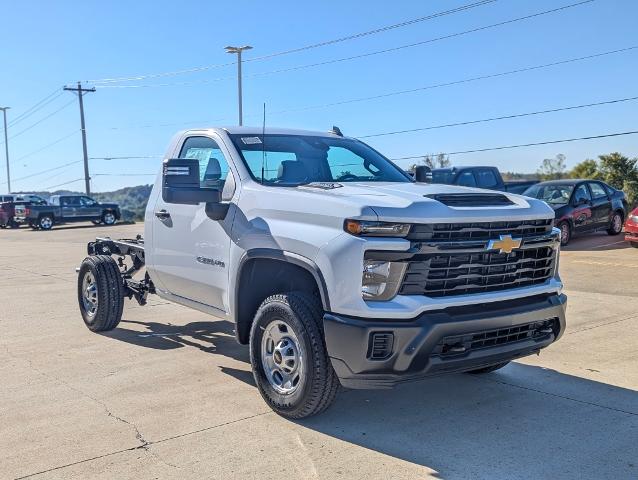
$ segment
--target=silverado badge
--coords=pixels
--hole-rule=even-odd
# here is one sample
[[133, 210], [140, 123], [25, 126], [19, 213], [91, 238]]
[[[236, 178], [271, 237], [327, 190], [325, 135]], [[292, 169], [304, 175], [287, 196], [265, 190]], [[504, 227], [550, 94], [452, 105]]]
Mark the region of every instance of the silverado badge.
[[490, 240], [487, 245], [486, 250], [494, 250], [498, 249], [500, 253], [511, 253], [514, 249], [519, 248], [522, 242], [522, 238], [514, 238], [510, 235], [500, 235], [498, 240]]

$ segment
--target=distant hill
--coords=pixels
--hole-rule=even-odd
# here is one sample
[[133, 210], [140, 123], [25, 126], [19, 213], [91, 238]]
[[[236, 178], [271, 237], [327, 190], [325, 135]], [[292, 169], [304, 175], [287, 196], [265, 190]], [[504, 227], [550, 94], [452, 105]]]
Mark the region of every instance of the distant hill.
[[[113, 202], [119, 204], [122, 214], [122, 220], [127, 221], [143, 221], [147, 202], [153, 185], [138, 185], [140, 186], [127, 187], [111, 192], [106, 192], [92, 193], [91, 196], [95, 199], [101, 202]], [[35, 193], [47, 199], [52, 195], [79, 194], [83, 194], [83, 192], [72, 191], [68, 190], [57, 190], [53, 192], [42, 191], [36, 192], [14, 192], [17, 193]]]

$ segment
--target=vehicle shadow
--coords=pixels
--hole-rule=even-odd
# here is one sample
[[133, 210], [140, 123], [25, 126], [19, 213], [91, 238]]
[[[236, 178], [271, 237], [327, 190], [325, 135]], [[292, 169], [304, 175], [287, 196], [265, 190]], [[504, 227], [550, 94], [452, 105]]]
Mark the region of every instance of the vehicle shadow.
[[480, 376], [462, 374], [435, 378], [401, 386], [389, 391], [348, 390], [339, 396], [333, 407], [321, 415], [297, 422], [302, 426], [379, 453], [435, 470], [436, 478], [453, 479], [565, 479], [638, 478], [638, 392], [565, 374], [535, 366], [513, 363], [501, 371]]
[[594, 251], [617, 250], [631, 248], [630, 244], [624, 240], [624, 233], [619, 235], [611, 236], [604, 232], [597, 232], [589, 234], [582, 234], [584, 235], [574, 237], [567, 246], [560, 248], [564, 251]]
[[[234, 324], [225, 320], [192, 322], [185, 325], [170, 325], [163, 323], [122, 320], [117, 328], [111, 331], [101, 333], [101, 335], [127, 343], [147, 348], [166, 350], [187, 347], [193, 347], [207, 353], [214, 353], [226, 356], [249, 364], [249, 355], [246, 346], [238, 344], [235, 338]], [[125, 323], [143, 328], [143, 330], [126, 328]]]
[[[331, 408], [319, 416], [293, 422], [303, 427], [417, 466], [433, 469], [435, 478], [450, 479], [607, 478], [638, 479], [638, 392], [536, 366], [513, 363], [498, 372], [478, 376], [463, 374], [438, 377], [399, 386], [393, 390], [342, 390]], [[182, 326], [123, 320], [119, 328], [103, 335], [142, 347], [166, 350], [187, 347], [226, 356], [246, 363], [246, 369], [221, 367], [221, 371], [236, 380], [255, 386], [249, 363], [248, 347], [236, 344], [232, 323], [226, 321], [194, 322]], [[136, 331], [126, 328], [126, 324], [137, 327]]]

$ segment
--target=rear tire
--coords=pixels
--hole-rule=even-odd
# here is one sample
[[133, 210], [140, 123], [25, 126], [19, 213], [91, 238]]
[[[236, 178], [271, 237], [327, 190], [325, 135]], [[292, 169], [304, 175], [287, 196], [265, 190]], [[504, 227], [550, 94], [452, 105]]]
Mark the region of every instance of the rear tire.
[[317, 298], [301, 291], [270, 296], [263, 302], [257, 311], [250, 331], [250, 357], [254, 377], [260, 393], [268, 405], [278, 414], [284, 417], [298, 419], [317, 414], [325, 410], [333, 401], [340, 384], [333, 369], [325, 347], [322, 324], [322, 308]]
[[38, 227], [43, 230], [50, 230], [54, 224], [54, 220], [52, 216], [48, 215], [42, 215], [38, 220]]
[[124, 301], [124, 286], [120, 271], [116, 262], [112, 257], [104, 255], [87, 256], [82, 263], [78, 276], [78, 300], [81, 313], [86, 326], [93, 332], [113, 330], [119, 323], [122, 316]]
[[509, 361], [505, 361], [507, 362], [503, 362], [493, 365], [466, 372], [466, 373], [473, 374], [481, 374], [493, 372], [500, 369], [504, 367], [510, 363]]
[[613, 215], [611, 221], [610, 227], [607, 231], [608, 234], [613, 236], [618, 235], [622, 232], [623, 222], [623, 216], [620, 212], [616, 211]]
[[561, 242], [561, 246], [566, 246], [570, 242], [572, 234], [570, 224], [565, 221], [558, 223], [557, 228], [559, 228], [561, 232], [560, 240]]
[[638, 248], [638, 242], [630, 242], [630, 245], [635, 248]]

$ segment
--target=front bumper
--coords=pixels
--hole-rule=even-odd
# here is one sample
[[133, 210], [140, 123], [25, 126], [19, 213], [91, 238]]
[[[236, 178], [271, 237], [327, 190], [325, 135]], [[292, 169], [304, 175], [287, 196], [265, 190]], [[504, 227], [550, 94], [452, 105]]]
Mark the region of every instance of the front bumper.
[[[411, 320], [371, 320], [331, 314], [324, 314], [324, 324], [326, 345], [334, 369], [342, 384], [350, 388], [389, 388], [399, 383], [419, 379], [427, 376], [472, 370], [536, 353], [560, 338], [565, 329], [566, 296], [562, 294], [550, 294], [488, 304], [471, 305], [426, 312]], [[391, 338], [387, 357], [378, 359], [372, 358], [373, 340], [380, 337]], [[518, 326], [523, 332], [530, 325], [550, 320], [553, 327], [541, 335], [508, 334], [503, 332], [518, 332]], [[459, 345], [464, 342], [467, 347], [461, 351], [441, 351], [448, 348], [447, 339], [458, 340], [456, 350], [460, 350]], [[493, 335], [495, 339], [473, 343], [473, 338], [488, 337]], [[473, 348], [480, 343], [481, 347]]]
[[625, 225], [625, 240], [631, 242], [638, 242], [638, 224], [630, 221], [628, 220]]

